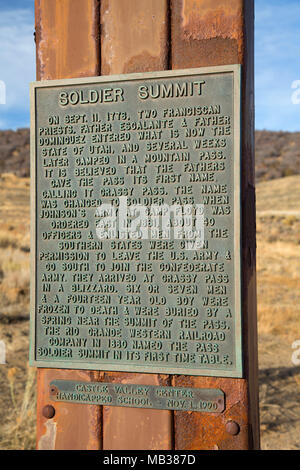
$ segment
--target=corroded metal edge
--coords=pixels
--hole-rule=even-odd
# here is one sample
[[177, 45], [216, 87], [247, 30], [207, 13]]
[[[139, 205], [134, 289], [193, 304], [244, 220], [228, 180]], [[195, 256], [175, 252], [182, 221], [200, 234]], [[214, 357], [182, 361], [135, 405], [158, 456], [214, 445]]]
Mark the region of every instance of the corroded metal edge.
[[235, 73], [235, 79], [240, 72], [241, 68], [241, 64], [232, 64], [232, 65], [204, 67], [193, 68], [152, 72], [144, 72], [125, 74], [121, 74], [102, 76], [96, 76], [80, 78], [62, 79], [52, 80], [34, 81], [30, 83], [30, 86], [34, 88], [39, 87], [46, 87], [74, 85], [86, 85], [94, 83], [103, 83], [117, 81], [137, 80], [153, 78], [176, 77], [184, 76], [188, 75], [211, 74], [229, 73], [231, 72]]

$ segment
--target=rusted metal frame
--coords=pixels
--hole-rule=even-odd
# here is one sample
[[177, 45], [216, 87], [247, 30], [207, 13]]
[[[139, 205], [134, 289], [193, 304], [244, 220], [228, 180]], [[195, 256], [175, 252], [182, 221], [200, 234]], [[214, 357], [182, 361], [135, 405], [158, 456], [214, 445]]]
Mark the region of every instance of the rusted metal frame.
[[242, 212], [243, 216], [242, 223], [242, 232], [243, 250], [242, 254], [243, 270], [243, 282], [242, 291], [244, 296], [242, 308], [245, 313], [243, 331], [244, 357], [244, 363], [245, 377], [247, 381], [249, 405], [248, 409], [249, 417], [249, 448], [258, 449], [260, 446], [259, 421], [258, 351], [257, 340], [257, 305], [256, 282], [256, 209], [255, 192], [254, 117], [255, 111], [254, 106], [254, 1], [243, 0], [243, 21], [244, 41], [243, 70], [242, 105], [243, 113], [242, 122], [243, 128], [242, 133], [243, 137], [242, 142]]
[[[254, 103], [253, 54], [254, 6], [253, 0], [171, 0], [172, 68], [176, 69], [215, 65], [242, 64], [242, 144], [241, 148], [242, 162], [241, 190], [242, 194], [242, 296], [243, 330], [244, 379], [226, 379], [202, 377], [173, 377], [172, 382], [174, 386], [185, 385], [191, 387], [210, 387], [221, 388], [226, 394], [226, 411], [220, 415], [210, 416], [204, 413], [175, 412], [175, 449], [259, 449], [258, 391], [257, 375], [257, 335], [255, 261], [255, 210], [254, 155]], [[238, 434], [232, 431], [237, 428], [234, 423], [238, 424]]]
[[[251, 391], [255, 396], [255, 387], [254, 389], [255, 381], [255, 347], [253, 347], [253, 342], [251, 338], [252, 333], [255, 332], [255, 319], [253, 314], [252, 325], [252, 330], [248, 329], [248, 333], [247, 340], [251, 343], [254, 353], [251, 359], [246, 359], [245, 364], [245, 368], [247, 377], [251, 375], [247, 372], [250, 368], [249, 364], [251, 365], [253, 381], [249, 387], [249, 381], [247, 378], [246, 380], [234, 379], [235, 380], [227, 379], [199, 378], [195, 379], [182, 377], [178, 378], [174, 377], [173, 382], [178, 385], [181, 383], [186, 385], [190, 384], [189, 380], [190, 381], [196, 380], [201, 383], [200, 387], [209, 386], [219, 386], [226, 392], [227, 389], [228, 400], [228, 404], [231, 404], [230, 398], [232, 398], [232, 405], [230, 405], [229, 409], [232, 413], [234, 408], [237, 407], [237, 411], [229, 416], [232, 417], [240, 417], [241, 413], [240, 412], [244, 410], [243, 414], [248, 418], [248, 411], [247, 398]], [[195, 418], [194, 420], [184, 416], [183, 412], [179, 412], [176, 416], [176, 437], [176, 447], [181, 449], [188, 448], [197, 448], [195, 442], [195, 436], [198, 432], [204, 421], [200, 419], [197, 421]], [[215, 443], [216, 439], [213, 440], [213, 442], [209, 443], [207, 439], [207, 436], [203, 436], [203, 440], [198, 447], [199, 449], [202, 444], [203, 448], [208, 448], [209, 444], [213, 445], [212, 448], [216, 448], [216, 446], [219, 448], [237, 448], [236, 441], [233, 445], [230, 440], [226, 443], [224, 437], [223, 428], [224, 430], [224, 422], [222, 423], [222, 427], [220, 427], [220, 420], [216, 419], [218, 421], [214, 427], [214, 434], [216, 438], [219, 434], [219, 445]], [[224, 64], [225, 60], [221, 60], [222, 58], [214, 64], [205, 62], [205, 60], [208, 61], [215, 60], [211, 55], [207, 54], [207, 56], [199, 54], [198, 59], [201, 61], [194, 64], [192, 56], [192, 63], [186, 65], [181, 61], [180, 65], [176, 66], [176, 62], [172, 56], [172, 62], [174, 62], [174, 68], [180, 68], [203, 65], [217, 65]], [[242, 173], [250, 180], [248, 190], [248, 194], [244, 199], [244, 207], [249, 207], [246, 213], [253, 213], [253, 198], [254, 190], [253, 192], [254, 185], [251, 185], [251, 176], [249, 176], [248, 168]], [[253, 235], [249, 236], [248, 234], [250, 249], [245, 242], [244, 245], [247, 249], [242, 252], [245, 252], [248, 261], [250, 265], [254, 266], [255, 253], [253, 257]], [[241, 58], [239, 47], [236, 48], [237, 53], [233, 54], [234, 49], [231, 39], [227, 45], [231, 44], [230, 54], [226, 56], [227, 63], [235, 63], [240, 62]], [[45, 70], [45, 66], [43, 69], [43, 56], [41, 59], [39, 56], [40, 64], [39, 69], [41, 78], [57, 78], [57, 76], [51, 77], [47, 77], [48, 69], [51, 69], [51, 67]], [[243, 437], [238, 448], [246, 448], [249, 443], [248, 431], [245, 438], [245, 434], [239, 433], [240, 436], [239, 440]], [[251, 434], [253, 435], [253, 447], [255, 447], [255, 441], [257, 442], [257, 438], [255, 439], [255, 435], [256, 427], [254, 419], [252, 417], [252, 430]], [[134, 61], [127, 65], [128, 67], [126, 71], [136, 71], [136, 65]], [[245, 101], [250, 98], [248, 92], [251, 87], [251, 80], [246, 92], [244, 88], [244, 95]], [[193, 428], [191, 433], [186, 438], [184, 435], [184, 426], [187, 426], [187, 430], [190, 430], [191, 426]], [[147, 69], [147, 63], [145, 66], [145, 59], [140, 62], [142, 62], [141, 69], [144, 70], [151, 70], [151, 67]], [[37, 29], [37, 50], [39, 50], [39, 34], [41, 34], [41, 30]], [[211, 39], [218, 39], [213, 41], [214, 45], [220, 48], [219, 44], [219, 39], [215, 37]], [[191, 60], [186, 53], [182, 56], [185, 61]], [[252, 289], [254, 290], [253, 284], [255, 284], [253, 280], [253, 275], [250, 274], [250, 280], [252, 283]], [[253, 411], [253, 415], [255, 419], [256, 413], [256, 405], [254, 403]], [[248, 298], [246, 294], [245, 297], [248, 303], [250, 297], [253, 298], [248, 291]], [[246, 150], [251, 153], [251, 141]], [[252, 9], [250, 1], [245, 9], [249, 8]], [[177, 8], [182, 2], [176, 0]], [[246, 291], [248, 285], [247, 280], [244, 284]], [[110, 376], [113, 381], [114, 379], [113, 374], [111, 372]], [[234, 389], [235, 393], [234, 395], [231, 391], [232, 386]], [[248, 37], [251, 43], [251, 33]], [[72, 374], [72, 371], [64, 371], [69, 373]], [[247, 160], [247, 162], [251, 159], [251, 155]], [[122, 374], [116, 374], [119, 378]], [[218, 435], [218, 427], [221, 429]], [[41, 19], [38, 25], [42, 24]], [[197, 413], [199, 419], [200, 413]], [[230, 426], [227, 426], [227, 429], [230, 429]], [[172, 1], [172, 7], [175, 6], [173, 3]], [[113, 71], [109, 73], [117, 73]], [[250, 102], [246, 105], [250, 106]], [[143, 376], [139, 373], [139, 377]], [[196, 383], [192, 385], [196, 387]], [[246, 423], [245, 429], [248, 427]], [[250, 254], [250, 262], [249, 259], [249, 252]], [[44, 370], [45, 374], [48, 371]], [[95, 377], [90, 377], [95, 380]], [[135, 381], [135, 383], [138, 379], [138, 376]], [[125, 71], [126, 70], [122, 70], [121, 73]], [[39, 4], [43, 2], [37, 2]], [[234, 3], [240, 3], [239, 1]], [[132, 66], [133, 70], [130, 70]], [[93, 75], [90, 72], [89, 75]], [[251, 134], [249, 139], [251, 140]], [[244, 185], [244, 179], [243, 181], [243, 187]], [[151, 377], [148, 374], [147, 377]], [[182, 442], [180, 444], [180, 438]], [[249, 75], [247, 73], [247, 78]], [[246, 129], [246, 124], [244, 126]], [[51, 374], [53, 371], [51, 369]], [[42, 378], [42, 375], [39, 377]], [[195, 3], [199, 3], [199, 1]], [[172, 8], [172, 12], [174, 11]], [[220, 44], [222, 44], [221, 40]], [[237, 41], [236, 39], [233, 40]], [[244, 28], [244, 22], [243, 25]], [[247, 40], [247, 34], [246, 37]]]
[[[100, 74], [99, 39], [99, 0], [35, 0], [35, 14], [37, 79], [40, 80], [89, 76]], [[51, 400], [50, 391], [50, 384], [52, 380], [60, 378], [66, 380], [98, 381], [100, 372], [54, 369], [45, 369], [39, 368], [37, 383], [37, 449], [50, 450], [82, 449], [97, 450], [102, 447], [102, 434], [101, 427], [102, 412], [101, 407], [92, 405], [62, 403], [56, 403]], [[32, 171], [32, 183], [34, 191], [34, 171]], [[34, 259], [32, 265], [32, 275], [34, 275]]]
[[56, 402], [52, 399], [50, 391], [50, 384], [54, 379], [92, 381], [98, 381], [99, 373], [95, 373], [88, 371], [56, 369], [40, 369], [38, 371], [37, 386], [38, 384], [37, 417], [37, 450], [99, 450], [101, 447], [101, 407], [92, 405], [79, 404], [74, 404], [62, 402]]
[[99, 0], [35, 0], [36, 57], [37, 71], [37, 80], [41, 80], [93, 76], [100, 74], [99, 13], [100, 4]]
[[[128, 0], [102, 0], [101, 5], [101, 70], [103, 75], [164, 70], [168, 69], [169, 55], [169, 8], [167, 0], [140, 0], [136, 1]], [[107, 407], [103, 406], [103, 448], [107, 450], [128, 449], [152, 449], [166, 450], [174, 448], [173, 412], [164, 410], [153, 410], [115, 407]], [[101, 374], [101, 380], [108, 382], [130, 383], [154, 385], [170, 385], [170, 377], [166, 375], [125, 373], [110, 372]]]

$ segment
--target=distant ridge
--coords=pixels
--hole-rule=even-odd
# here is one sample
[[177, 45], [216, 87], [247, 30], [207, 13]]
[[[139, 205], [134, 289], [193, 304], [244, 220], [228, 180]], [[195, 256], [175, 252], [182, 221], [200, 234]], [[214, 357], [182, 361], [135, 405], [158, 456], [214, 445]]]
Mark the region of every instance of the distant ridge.
[[267, 180], [300, 174], [300, 132], [278, 132], [262, 130], [255, 133], [255, 155], [256, 163], [255, 168], [257, 181], [262, 181]]
[[28, 127], [23, 129], [19, 129], [15, 131], [10, 130], [0, 131], [0, 174], [5, 173], [13, 173], [18, 176], [29, 176], [30, 172], [30, 133]]
[[[282, 131], [278, 132], [262, 130], [255, 133], [256, 142], [255, 146], [256, 154], [256, 181], [263, 181], [298, 174], [300, 174], [300, 132], [291, 133]], [[10, 130], [0, 131], [0, 174], [5, 173], [13, 173], [18, 176], [29, 176], [30, 172], [30, 158], [29, 154], [30, 144], [30, 140], [29, 129], [25, 128], [14, 131]]]

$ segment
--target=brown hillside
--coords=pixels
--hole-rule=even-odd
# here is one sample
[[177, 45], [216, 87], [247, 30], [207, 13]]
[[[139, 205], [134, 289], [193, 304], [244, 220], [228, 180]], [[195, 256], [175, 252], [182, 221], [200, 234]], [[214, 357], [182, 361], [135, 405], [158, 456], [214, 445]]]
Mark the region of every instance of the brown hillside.
[[30, 138], [29, 129], [25, 128], [26, 129], [19, 129], [16, 131], [8, 130], [4, 131], [0, 131], [0, 174], [5, 173], [13, 173], [18, 176], [29, 176], [30, 159], [29, 155], [30, 151]]
[[257, 181], [261, 181], [299, 174], [300, 174], [300, 132], [296, 132], [292, 133], [288, 132], [273, 132], [263, 130], [265, 131], [256, 131], [255, 155], [256, 159], [256, 177]]
[[[300, 132], [291, 133], [287, 132], [256, 131], [256, 178], [258, 182], [271, 179], [300, 174]], [[19, 129], [16, 131], [0, 131], [0, 174], [5, 173], [13, 173], [18, 176], [29, 176], [29, 129]]]

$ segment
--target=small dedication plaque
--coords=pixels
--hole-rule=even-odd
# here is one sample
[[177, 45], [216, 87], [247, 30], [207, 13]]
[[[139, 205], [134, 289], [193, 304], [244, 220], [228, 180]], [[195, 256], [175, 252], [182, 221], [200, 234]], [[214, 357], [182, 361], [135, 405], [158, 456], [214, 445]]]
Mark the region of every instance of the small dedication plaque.
[[31, 365], [43, 367], [234, 377], [242, 377], [240, 274], [240, 66], [210, 68], [33, 83], [31, 87], [32, 267]]
[[193, 411], [210, 412], [215, 413], [224, 411], [225, 407], [224, 393], [218, 389], [206, 389], [174, 387], [165, 387], [145, 385], [113, 383], [97, 383], [56, 380], [51, 382], [50, 387], [50, 395], [53, 400], [75, 403], [127, 407], [157, 409], [185, 411]]

